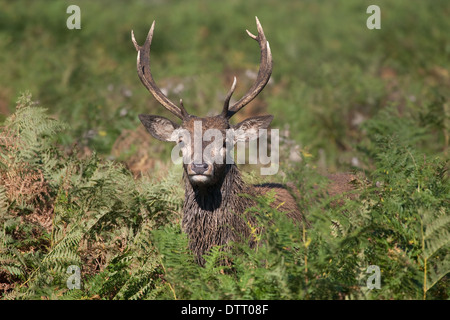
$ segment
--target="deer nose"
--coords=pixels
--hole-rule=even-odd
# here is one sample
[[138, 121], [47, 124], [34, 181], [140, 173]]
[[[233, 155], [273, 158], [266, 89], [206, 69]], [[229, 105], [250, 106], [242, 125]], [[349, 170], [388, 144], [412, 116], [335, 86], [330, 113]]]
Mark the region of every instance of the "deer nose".
[[207, 163], [203, 163], [199, 164], [192, 163], [191, 166], [192, 171], [196, 173], [197, 174], [202, 174], [208, 169], [209, 165]]

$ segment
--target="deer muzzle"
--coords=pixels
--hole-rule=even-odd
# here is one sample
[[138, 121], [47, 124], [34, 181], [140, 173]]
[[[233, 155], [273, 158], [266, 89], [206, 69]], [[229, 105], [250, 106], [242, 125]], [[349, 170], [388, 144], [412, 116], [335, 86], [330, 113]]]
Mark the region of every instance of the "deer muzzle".
[[190, 182], [194, 184], [207, 184], [207, 183], [212, 181], [213, 180], [214, 166], [211, 164], [205, 162], [199, 163], [195, 163], [193, 162], [187, 165], [187, 171]]

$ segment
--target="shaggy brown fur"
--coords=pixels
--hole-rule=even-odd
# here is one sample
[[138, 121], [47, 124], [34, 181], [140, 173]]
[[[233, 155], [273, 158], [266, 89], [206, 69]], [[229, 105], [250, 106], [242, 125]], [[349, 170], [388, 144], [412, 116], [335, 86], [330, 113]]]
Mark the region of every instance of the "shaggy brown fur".
[[[204, 188], [192, 185], [184, 174], [185, 188], [185, 200], [183, 209], [184, 213], [182, 222], [184, 231], [188, 234], [190, 241], [189, 247], [197, 257], [200, 264], [204, 263], [202, 255], [215, 245], [223, 246], [230, 242], [248, 239], [250, 234], [250, 228], [246, 221], [254, 224], [255, 220], [252, 216], [243, 216], [245, 210], [256, 204], [251, 197], [243, 197], [242, 193], [252, 196], [262, 195], [274, 190], [276, 194], [276, 199], [272, 205], [278, 207], [296, 221], [305, 221], [296, 204], [295, 200], [284, 186], [279, 184], [249, 185], [245, 184], [237, 167], [233, 163], [225, 166], [225, 171], [218, 183]], [[249, 245], [254, 247], [254, 242], [250, 241]]]

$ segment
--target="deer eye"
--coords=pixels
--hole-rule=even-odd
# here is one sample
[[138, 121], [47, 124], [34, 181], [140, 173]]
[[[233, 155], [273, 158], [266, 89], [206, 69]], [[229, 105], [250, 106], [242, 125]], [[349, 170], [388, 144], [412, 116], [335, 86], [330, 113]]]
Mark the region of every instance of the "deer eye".
[[177, 145], [182, 148], [186, 145], [185, 144], [183, 140], [181, 139], [183, 138], [179, 138], [177, 142]]
[[225, 149], [230, 142], [228, 138], [227, 138], [223, 140], [223, 146]]

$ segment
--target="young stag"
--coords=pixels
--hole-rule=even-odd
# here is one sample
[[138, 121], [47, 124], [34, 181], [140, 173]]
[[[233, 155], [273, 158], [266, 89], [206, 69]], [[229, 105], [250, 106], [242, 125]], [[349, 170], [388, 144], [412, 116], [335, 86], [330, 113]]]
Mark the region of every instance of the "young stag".
[[[251, 216], [244, 217], [245, 210], [255, 204], [251, 197], [242, 197], [241, 193], [255, 196], [264, 194], [273, 189], [276, 194], [275, 205], [295, 221], [302, 223], [306, 221], [298, 209], [294, 199], [286, 188], [279, 184], [251, 185], [245, 184], [235, 163], [227, 161], [227, 153], [237, 141], [247, 141], [257, 139], [259, 130], [268, 128], [273, 118], [272, 115], [251, 117], [235, 125], [230, 124], [230, 118], [256, 97], [263, 89], [269, 80], [272, 70], [272, 58], [271, 51], [258, 18], [256, 18], [258, 35], [254, 35], [247, 30], [248, 35], [258, 42], [261, 51], [260, 68], [255, 82], [247, 93], [230, 107], [230, 99], [236, 87], [236, 77], [226, 97], [222, 112], [216, 116], [202, 118], [188, 114], [180, 99], [180, 107], [168, 99], [156, 85], [151, 73], [150, 64], [150, 50], [155, 23], [154, 21], [143, 46], [138, 45], [132, 31], [132, 40], [137, 52], [137, 72], [142, 83], [162, 106], [182, 120], [180, 125], [164, 117], [153, 115], [139, 115], [140, 120], [150, 134], [158, 140], [175, 142], [183, 156], [185, 196], [182, 224], [184, 230], [188, 235], [190, 248], [197, 257], [200, 264], [204, 262], [202, 255], [214, 246], [249, 238], [250, 230], [247, 221], [255, 221]], [[212, 129], [219, 131], [222, 137], [228, 137], [222, 141], [216, 141], [208, 147], [202, 138], [207, 131]], [[201, 141], [200, 147], [195, 145], [195, 141]], [[255, 244], [250, 240], [250, 246]]]

